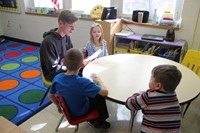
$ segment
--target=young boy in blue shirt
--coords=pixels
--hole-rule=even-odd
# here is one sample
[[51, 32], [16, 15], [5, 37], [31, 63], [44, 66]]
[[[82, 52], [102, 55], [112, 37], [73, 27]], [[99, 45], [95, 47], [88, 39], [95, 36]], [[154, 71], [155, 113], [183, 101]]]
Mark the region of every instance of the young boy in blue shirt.
[[61, 109], [58, 102], [56, 100], [54, 96], [56, 93], [60, 94], [64, 98], [67, 105], [71, 113], [71, 117], [76, 117], [85, 115], [90, 109], [91, 108], [95, 108], [99, 114], [99, 118], [91, 123], [96, 128], [106, 129], [110, 128], [110, 123], [105, 120], [109, 117], [107, 109], [106, 102], [104, 96], [108, 96], [108, 91], [101, 81], [100, 78], [95, 75], [92, 76], [93, 82], [88, 79], [84, 77], [80, 77], [78, 74], [79, 71], [83, 62], [83, 56], [82, 52], [78, 49], [74, 48], [72, 48], [66, 52], [64, 58], [64, 63], [68, 69], [67, 68], [67, 72], [56, 75], [54, 79], [53, 80], [48, 96], [53, 103], [56, 104], [59, 113], [62, 113]]

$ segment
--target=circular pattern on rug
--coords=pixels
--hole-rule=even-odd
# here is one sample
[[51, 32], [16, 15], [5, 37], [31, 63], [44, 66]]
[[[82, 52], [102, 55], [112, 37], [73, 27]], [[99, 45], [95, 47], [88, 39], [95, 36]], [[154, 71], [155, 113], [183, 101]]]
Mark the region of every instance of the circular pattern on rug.
[[31, 52], [36, 50], [38, 48], [34, 47], [25, 47], [27, 48], [23, 48], [22, 51], [27, 52]]
[[1, 52], [5, 50], [7, 49], [2, 47], [0, 48], [0, 52]]
[[0, 62], [4, 59], [0, 57]]
[[9, 52], [3, 55], [6, 57], [16, 57], [22, 54], [19, 52]]
[[8, 47], [11, 48], [15, 48], [21, 46], [21, 44], [17, 43], [13, 43], [15, 44], [9, 44]]
[[29, 79], [32, 78], [36, 78], [37, 77], [42, 73], [38, 70], [27, 70], [23, 72], [19, 75], [23, 78]]
[[30, 57], [26, 57], [22, 59], [22, 62], [26, 62], [26, 63], [30, 62], [34, 62], [38, 60], [38, 57], [34, 56], [28, 56]]
[[10, 90], [18, 86], [19, 85], [19, 81], [17, 80], [10, 79], [6, 80], [0, 81], [0, 91], [5, 91]]
[[39, 102], [40, 102], [43, 97], [45, 93], [44, 91], [40, 90], [29, 90], [27, 91], [22, 93], [19, 97], [19, 101], [26, 104], [33, 104]]
[[0, 106], [0, 116], [4, 116], [6, 119], [10, 120], [16, 116], [18, 111], [17, 107], [16, 107], [12, 105], [2, 105], [4, 106]]
[[16, 69], [20, 67], [20, 64], [18, 63], [10, 63], [8, 64], [4, 64], [4, 65], [0, 67], [1, 70], [12, 70]]

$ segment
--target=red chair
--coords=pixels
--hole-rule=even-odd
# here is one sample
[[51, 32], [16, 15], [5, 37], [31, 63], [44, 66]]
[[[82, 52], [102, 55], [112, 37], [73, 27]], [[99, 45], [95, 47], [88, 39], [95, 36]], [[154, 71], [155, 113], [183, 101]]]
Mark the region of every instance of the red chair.
[[99, 115], [97, 111], [94, 109], [91, 110], [84, 116], [73, 118], [71, 118], [69, 110], [65, 102], [64, 98], [60, 95], [59, 94], [57, 98], [63, 111], [63, 114], [55, 130], [57, 131], [55, 132], [57, 132], [60, 125], [64, 117], [65, 116], [69, 123], [69, 124], [74, 125], [76, 125], [76, 129], [75, 129], [74, 133], [78, 131], [79, 125], [79, 124], [83, 122], [87, 122], [98, 118]]
[[86, 49], [84, 52], [84, 58], [87, 58], [88, 56], [88, 51]]

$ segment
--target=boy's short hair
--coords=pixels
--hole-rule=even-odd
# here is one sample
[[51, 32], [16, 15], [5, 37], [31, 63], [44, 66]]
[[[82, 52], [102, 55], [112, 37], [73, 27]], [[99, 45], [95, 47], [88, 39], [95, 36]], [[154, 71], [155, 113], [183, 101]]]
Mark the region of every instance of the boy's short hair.
[[78, 49], [76, 48], [72, 48], [67, 51], [66, 52], [64, 57], [64, 61], [66, 66], [68, 70], [75, 71], [79, 70], [82, 64], [84, 57], [83, 59], [83, 55], [82, 52]]
[[77, 21], [78, 19], [78, 17], [72, 12], [68, 10], [65, 10], [61, 11], [58, 17], [58, 23], [61, 19], [61, 21], [71, 24]]
[[182, 77], [182, 75], [180, 71], [181, 70], [178, 70], [176, 66], [172, 65], [157, 65], [159, 66], [154, 67], [152, 71], [152, 76], [154, 77], [155, 81], [161, 83], [161, 86], [162, 84], [164, 90], [168, 93], [174, 93], [174, 92], [180, 81]]

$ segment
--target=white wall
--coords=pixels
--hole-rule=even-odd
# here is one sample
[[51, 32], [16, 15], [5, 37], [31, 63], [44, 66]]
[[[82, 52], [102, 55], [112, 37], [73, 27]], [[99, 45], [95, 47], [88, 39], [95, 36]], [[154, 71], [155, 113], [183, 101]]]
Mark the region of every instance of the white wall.
[[[0, 22], [2, 26], [2, 30], [0, 29], [0, 34], [3, 30], [3, 34], [6, 36], [27, 40], [40, 43], [42, 40], [42, 34], [46, 31], [57, 26], [57, 18], [55, 17], [46, 17], [42, 16], [26, 15], [25, 13], [23, 0], [20, 0], [21, 10], [22, 13], [20, 14], [11, 13], [7, 12], [0, 12], [0, 17], [1, 21]], [[183, 39], [187, 40], [190, 49], [191, 47], [192, 49], [192, 44], [194, 36], [198, 14], [198, 13], [200, 6], [200, 1], [198, 0], [185, 0], [183, 11], [182, 20], [183, 18], [181, 29], [175, 32], [176, 34], [176, 39]], [[93, 21], [89, 21], [79, 20], [77, 24], [76, 28], [73, 34], [72, 35], [72, 40], [75, 47], [84, 47], [86, 43], [89, 38], [89, 29]], [[129, 25], [132, 30], [136, 33], [141, 34], [147, 33], [154, 34], [165, 35], [167, 30], [165, 29], [161, 29], [146, 27], [139, 26], [133, 25]], [[8, 21], [10, 22], [10, 27], [7, 27]]]
[[1, 20], [2, 22], [2, 17], [0, 13], [0, 36], [3, 35], [2, 24], [2, 23]]
[[[41, 43], [41, 42], [43, 38], [42, 37], [43, 33], [53, 28], [56, 28], [57, 26], [57, 17], [40, 16], [30, 15], [25, 14], [24, 3], [24, 2], [25, 1], [21, 0], [20, 1], [21, 14], [6, 12], [1, 12], [0, 10], [0, 23], [2, 26], [2, 30], [4, 35], [7, 36], [25, 40]], [[78, 21], [74, 32], [72, 35], [72, 41], [75, 47], [84, 47], [86, 44], [89, 38], [89, 31], [91, 24], [92, 26], [93, 21], [80, 21], [82, 20]], [[9, 22], [9, 27], [8, 25]]]

